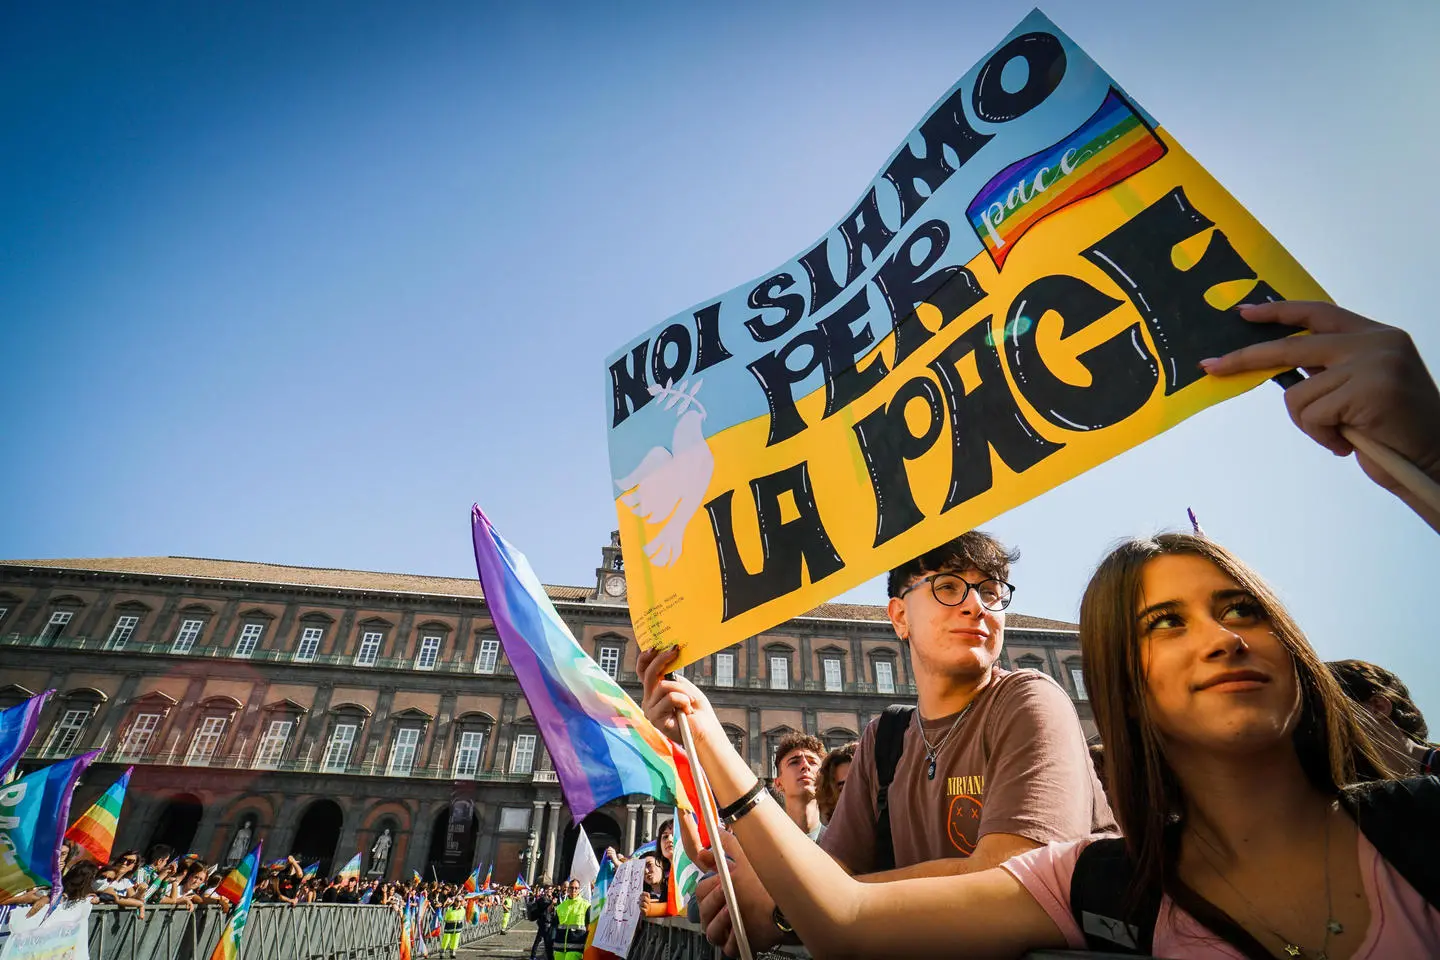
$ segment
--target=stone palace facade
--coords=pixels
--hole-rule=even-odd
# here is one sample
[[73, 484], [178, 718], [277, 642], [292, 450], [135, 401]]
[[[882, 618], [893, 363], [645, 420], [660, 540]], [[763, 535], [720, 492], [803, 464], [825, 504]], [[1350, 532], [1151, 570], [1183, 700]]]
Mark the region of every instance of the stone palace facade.
[[[525, 699], [513, 676], [475, 580], [175, 557], [0, 561], [0, 709], [54, 688], [23, 769], [96, 748], [104, 750], [77, 791], [74, 808], [81, 811], [131, 764], [134, 768], [116, 850], [162, 842], [213, 861], [234, 861], [254, 839], [264, 839], [266, 859], [291, 853], [332, 873], [358, 850], [366, 872], [393, 878], [420, 873], [457, 880], [478, 864], [493, 864], [495, 879], [564, 877], [577, 835]], [[851, 740], [890, 702], [914, 701], [908, 644], [896, 638], [882, 607], [831, 603], [688, 667], [685, 674], [706, 689], [737, 748], [767, 777], [774, 744], [789, 731], [804, 730], [834, 746]], [[591, 585], [546, 588], [582, 646], [638, 700], [640, 693], [619, 548], [612, 537]], [[1084, 693], [1075, 625], [1009, 613], [1005, 665], [1044, 670], [1070, 692], [1089, 734], [1095, 729]], [[638, 795], [608, 804], [584, 820], [592, 843], [631, 847], [650, 838], [670, 811]]]

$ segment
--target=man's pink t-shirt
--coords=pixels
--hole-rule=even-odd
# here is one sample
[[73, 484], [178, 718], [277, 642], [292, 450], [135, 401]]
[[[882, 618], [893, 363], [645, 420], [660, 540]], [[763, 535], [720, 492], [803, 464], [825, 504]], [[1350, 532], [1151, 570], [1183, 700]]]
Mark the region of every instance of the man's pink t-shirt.
[[[1440, 956], [1440, 915], [1380, 855], [1358, 830], [1361, 876], [1371, 915], [1370, 926], [1353, 955], [1354, 960], [1383, 960]], [[1085, 939], [1070, 910], [1071, 879], [1079, 856], [1090, 838], [1048, 845], [1010, 859], [1002, 866], [1019, 880], [1055, 923], [1071, 948], [1085, 949]], [[1198, 958], [1229, 958], [1245, 960], [1243, 953], [1219, 938], [1165, 896], [1157, 918], [1152, 947], [1154, 956], [1179, 960]]]

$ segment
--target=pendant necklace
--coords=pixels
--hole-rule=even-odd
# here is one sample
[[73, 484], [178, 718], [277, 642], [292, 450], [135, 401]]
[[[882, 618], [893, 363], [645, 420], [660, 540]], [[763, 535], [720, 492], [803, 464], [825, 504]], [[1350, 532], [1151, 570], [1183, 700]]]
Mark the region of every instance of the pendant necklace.
[[936, 744], [932, 745], [926, 736], [923, 717], [919, 718], [919, 730], [926, 750], [927, 770], [927, 779], [933, 781], [936, 775], [937, 769], [936, 755], [949, 739], [976, 700], [972, 699], [958, 714], [945, 734]]
[[[1334, 918], [1330, 871], [1330, 814], [1327, 810], [1324, 833], [1325, 890], [1327, 919], [1322, 947], [1313, 953], [1314, 960], [1328, 960], [1328, 951], [1331, 936], [1344, 933], [1344, 926]], [[1279, 932], [1259, 912], [1250, 901], [1223, 873], [1208, 854], [1201, 848], [1202, 857], [1210, 868], [1241, 900], [1255, 919], [1283, 944], [1283, 951], [1287, 957], [1302, 958], [1307, 956], [1306, 950]], [[1197, 829], [1193, 834], [1218, 854], [1219, 850]]]

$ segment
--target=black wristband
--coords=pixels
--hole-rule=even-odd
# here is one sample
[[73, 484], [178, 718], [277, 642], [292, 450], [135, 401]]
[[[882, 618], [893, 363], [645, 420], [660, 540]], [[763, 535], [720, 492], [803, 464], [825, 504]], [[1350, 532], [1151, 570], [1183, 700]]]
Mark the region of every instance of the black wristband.
[[763, 783], [757, 778], [755, 784], [741, 797], [718, 811], [718, 818], [723, 822], [729, 822], [754, 802], [764, 788]]

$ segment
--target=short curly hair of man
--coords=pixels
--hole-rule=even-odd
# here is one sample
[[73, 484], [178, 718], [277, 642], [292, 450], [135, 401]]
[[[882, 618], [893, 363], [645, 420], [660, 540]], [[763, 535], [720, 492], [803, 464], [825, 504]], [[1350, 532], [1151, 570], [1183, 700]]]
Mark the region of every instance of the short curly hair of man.
[[916, 577], [931, 572], [949, 571], [960, 572], [974, 567], [988, 577], [1008, 582], [1011, 565], [1019, 560], [1020, 554], [984, 531], [971, 530], [889, 571], [887, 584], [888, 596], [894, 598]]

